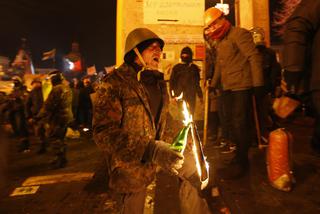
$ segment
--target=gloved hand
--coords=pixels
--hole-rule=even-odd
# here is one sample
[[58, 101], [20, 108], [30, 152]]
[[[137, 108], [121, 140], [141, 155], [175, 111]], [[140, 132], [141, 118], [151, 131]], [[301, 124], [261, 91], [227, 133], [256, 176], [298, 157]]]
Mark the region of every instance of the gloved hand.
[[159, 165], [159, 166], [165, 170], [167, 170], [172, 173], [177, 175], [178, 171], [177, 170], [181, 168], [184, 161], [184, 158], [182, 154], [171, 149], [169, 144], [163, 141], [155, 141], [155, 145], [152, 157], [152, 162]]

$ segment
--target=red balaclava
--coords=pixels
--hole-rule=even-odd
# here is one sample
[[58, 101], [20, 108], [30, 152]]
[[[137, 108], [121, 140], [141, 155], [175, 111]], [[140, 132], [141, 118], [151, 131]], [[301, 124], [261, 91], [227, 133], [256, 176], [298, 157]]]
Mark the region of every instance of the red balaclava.
[[223, 38], [230, 28], [231, 27], [231, 23], [226, 19], [222, 19], [221, 22], [221, 26], [214, 31], [214, 32], [209, 35], [210, 38], [214, 40], [218, 40]]

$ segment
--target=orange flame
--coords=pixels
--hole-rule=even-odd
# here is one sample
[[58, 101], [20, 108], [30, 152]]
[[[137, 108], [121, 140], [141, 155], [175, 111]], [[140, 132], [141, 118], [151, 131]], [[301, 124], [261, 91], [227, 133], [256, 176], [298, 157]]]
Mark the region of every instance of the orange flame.
[[[205, 157], [202, 152], [202, 145], [200, 139], [197, 138], [196, 133], [192, 116], [189, 112], [187, 105], [187, 104], [184, 100], [182, 106], [183, 107], [183, 111], [182, 112], [184, 117], [183, 124], [186, 126], [191, 126], [191, 131], [192, 141], [193, 143], [192, 148], [196, 164], [197, 172], [199, 176], [201, 184], [201, 189], [203, 189], [208, 185], [209, 179], [209, 165]], [[202, 176], [202, 172], [203, 167], [205, 167], [206, 172], [207, 176], [205, 174]], [[182, 94], [179, 96], [181, 100], [182, 96]], [[203, 179], [202, 178], [203, 176], [207, 177]], [[204, 166], [201, 166], [201, 164], [203, 165], [204, 163]], [[200, 151], [199, 147], [201, 147]]]

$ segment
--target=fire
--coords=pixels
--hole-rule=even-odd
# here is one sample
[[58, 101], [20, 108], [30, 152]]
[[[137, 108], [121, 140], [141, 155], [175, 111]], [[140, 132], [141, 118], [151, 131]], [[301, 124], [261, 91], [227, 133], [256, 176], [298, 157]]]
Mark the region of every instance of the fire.
[[183, 103], [183, 110], [182, 112], [184, 116], [183, 124], [186, 126], [191, 125], [189, 124], [193, 122], [192, 116], [189, 112], [187, 106], [187, 104], [184, 100]]
[[199, 176], [201, 184], [201, 189], [203, 189], [208, 185], [209, 181], [209, 165], [203, 152], [202, 145], [201, 141], [193, 122], [191, 124], [191, 132], [193, 144], [192, 148], [195, 159], [196, 164], [197, 172]]
[[[198, 173], [201, 184], [201, 189], [203, 189], [208, 185], [209, 181], [209, 165], [206, 160], [206, 158], [204, 154], [200, 137], [195, 124], [194, 123], [192, 116], [189, 112], [188, 107], [186, 101], [182, 101], [182, 109], [183, 107], [182, 113], [184, 118], [183, 121], [184, 127], [180, 132], [178, 136], [180, 136], [183, 130], [184, 132], [185, 130], [184, 134], [188, 135], [189, 130], [191, 130], [192, 142], [193, 142], [192, 149], [194, 156], [196, 164], [197, 173]], [[178, 148], [182, 147], [184, 148], [178, 150], [182, 153], [183, 153], [185, 146], [187, 142], [186, 138], [185, 138], [183, 143], [181, 143], [181, 140], [173, 141], [175, 142], [173, 148]], [[174, 97], [176, 101], [182, 100], [183, 94], [181, 93], [178, 97]], [[174, 96], [174, 91], [171, 91], [173, 98]], [[183, 144], [183, 146], [180, 145]]]
[[202, 149], [202, 144], [191, 115], [188, 109], [187, 104], [184, 100], [182, 106], [183, 107], [183, 111], [182, 112], [184, 116], [183, 124], [186, 126], [190, 126], [191, 128], [192, 143], [193, 142], [192, 148], [195, 159], [196, 164], [197, 172], [199, 176], [201, 184], [201, 189], [203, 189], [208, 185], [209, 179], [209, 166], [208, 162], [207, 162]]

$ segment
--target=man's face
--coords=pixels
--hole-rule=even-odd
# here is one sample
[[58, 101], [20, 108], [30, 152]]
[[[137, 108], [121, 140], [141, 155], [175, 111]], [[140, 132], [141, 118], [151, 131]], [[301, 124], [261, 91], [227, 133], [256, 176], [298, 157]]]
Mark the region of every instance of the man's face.
[[211, 23], [208, 27], [204, 29], [204, 33], [206, 37], [210, 37], [216, 30], [222, 27], [223, 23], [223, 18], [220, 18]]
[[157, 71], [160, 60], [161, 52], [162, 52], [161, 47], [159, 43], [160, 42], [155, 42], [150, 45], [141, 53], [142, 57], [146, 64], [146, 66]]

